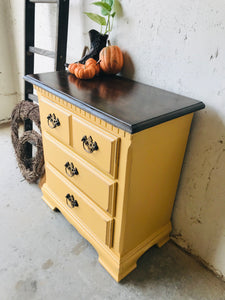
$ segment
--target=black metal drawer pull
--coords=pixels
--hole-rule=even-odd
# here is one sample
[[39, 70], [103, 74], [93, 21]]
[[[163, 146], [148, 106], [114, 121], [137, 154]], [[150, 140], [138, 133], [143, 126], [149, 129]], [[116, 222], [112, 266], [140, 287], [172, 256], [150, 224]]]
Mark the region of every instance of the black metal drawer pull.
[[77, 200], [75, 200], [73, 195], [68, 194], [64, 197], [66, 198], [66, 202], [67, 206], [71, 208], [78, 207], [78, 203]]
[[65, 171], [68, 176], [73, 177], [74, 175], [78, 175], [79, 173], [76, 167], [74, 167], [73, 163], [66, 162], [65, 166], [64, 164], [65, 168]]
[[60, 126], [60, 122], [58, 118], [56, 117], [54, 113], [52, 114], [50, 113], [47, 117], [48, 126], [53, 129], [53, 128], [57, 128], [55, 127]]
[[97, 151], [99, 149], [97, 143], [98, 142], [93, 141], [92, 137], [90, 135], [87, 139], [87, 136], [84, 136], [81, 140], [83, 143], [83, 147], [86, 152], [91, 153], [94, 151]]

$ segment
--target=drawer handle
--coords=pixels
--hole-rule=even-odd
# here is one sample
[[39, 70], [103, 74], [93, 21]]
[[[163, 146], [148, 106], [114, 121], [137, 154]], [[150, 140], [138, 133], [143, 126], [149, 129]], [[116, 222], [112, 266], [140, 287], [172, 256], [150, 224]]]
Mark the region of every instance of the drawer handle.
[[79, 173], [76, 167], [74, 167], [73, 163], [66, 162], [65, 166], [64, 164], [65, 168], [65, 171], [68, 176], [73, 177], [74, 175], [78, 175]]
[[94, 141], [93, 140], [91, 136], [90, 135], [87, 139], [87, 136], [84, 136], [81, 140], [83, 143], [83, 147], [86, 152], [91, 153], [94, 151], [97, 151], [99, 149], [97, 143]]
[[68, 194], [64, 197], [66, 198], [66, 202], [67, 206], [71, 208], [78, 207], [78, 203], [77, 200], [75, 200], [73, 195]]
[[60, 126], [60, 122], [58, 118], [56, 117], [54, 113], [52, 114], [50, 113], [47, 117], [48, 126], [53, 129], [53, 128], [57, 128], [55, 127]]

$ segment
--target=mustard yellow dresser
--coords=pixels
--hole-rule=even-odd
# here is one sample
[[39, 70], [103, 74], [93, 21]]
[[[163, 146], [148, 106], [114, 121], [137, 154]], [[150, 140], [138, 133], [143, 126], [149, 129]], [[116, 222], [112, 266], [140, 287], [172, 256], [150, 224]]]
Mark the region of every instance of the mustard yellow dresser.
[[119, 281], [135, 268], [138, 259], [147, 249], [156, 244], [160, 247], [168, 240], [171, 229], [170, 219], [192, 119], [194, 112], [205, 107], [202, 102], [191, 99], [119, 77], [101, 77], [88, 81], [82, 81], [64, 71], [24, 76], [25, 80], [34, 85], [38, 95], [39, 102], [46, 171], [46, 182], [42, 185], [43, 199], [52, 209], [58, 209], [73, 226], [78, 230], [81, 235], [91, 243], [98, 253], [99, 261], [115, 280]]

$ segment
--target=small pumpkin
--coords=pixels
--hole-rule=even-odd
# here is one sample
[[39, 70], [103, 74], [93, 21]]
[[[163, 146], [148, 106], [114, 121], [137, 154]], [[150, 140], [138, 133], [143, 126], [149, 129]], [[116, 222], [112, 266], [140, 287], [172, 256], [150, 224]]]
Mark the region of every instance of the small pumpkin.
[[102, 49], [99, 55], [100, 65], [100, 67], [103, 71], [104, 72], [108, 74], [116, 74], [121, 71], [121, 70], [123, 66], [123, 55], [121, 50], [118, 46], [112, 45], [113, 46], [108, 46]]
[[93, 58], [89, 58], [86, 62], [85, 64], [86, 66], [87, 67], [91, 65], [92, 66], [95, 68], [96, 75], [98, 75], [100, 71], [100, 66], [99, 62], [98, 62], [94, 59]]
[[69, 72], [73, 74], [74, 74], [75, 69], [81, 64], [77, 63], [71, 63], [73, 64], [69, 64], [68, 69]]
[[75, 69], [75, 73], [74, 73], [77, 78], [82, 79], [92, 79], [95, 75], [95, 70], [92, 66], [90, 67], [85, 68], [85, 65], [82, 66]]
[[[100, 69], [100, 67], [98, 63], [93, 58], [89, 58], [84, 64], [77, 63], [75, 67], [74, 68], [74, 73], [77, 78], [82, 79], [92, 79], [95, 75], [99, 73]], [[73, 70], [72, 67], [71, 69]]]

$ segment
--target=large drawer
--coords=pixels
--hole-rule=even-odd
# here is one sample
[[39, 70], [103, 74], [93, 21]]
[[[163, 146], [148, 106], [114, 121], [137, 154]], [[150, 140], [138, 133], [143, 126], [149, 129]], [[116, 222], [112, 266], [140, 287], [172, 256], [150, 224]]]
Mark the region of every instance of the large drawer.
[[89, 122], [82, 119], [77, 116], [73, 116], [72, 121], [72, 145], [76, 152], [77, 152], [100, 169], [116, 177], [118, 164], [118, 160], [119, 146], [120, 138], [101, 129]]
[[46, 171], [47, 185], [56, 197], [56, 199], [63, 207], [65, 209], [66, 213], [71, 215], [81, 223], [87, 226], [90, 232], [94, 233], [98, 239], [104, 242], [107, 246], [111, 247], [112, 245], [113, 223], [113, 219], [110, 217], [99, 208], [87, 197], [76, 188], [49, 164], [46, 164]]
[[83, 159], [52, 137], [45, 132], [43, 132], [43, 138], [45, 161], [50, 163], [59, 171], [81, 190], [86, 194], [96, 203], [103, 209], [108, 212], [113, 216], [115, 209], [116, 187], [117, 183], [105, 175], [89, 164]]
[[70, 144], [70, 138], [69, 125], [71, 113], [58, 105], [54, 103], [53, 103], [41, 95], [39, 98], [40, 113], [41, 121], [42, 132], [44, 130], [48, 132], [55, 137], [63, 142], [68, 145]]

